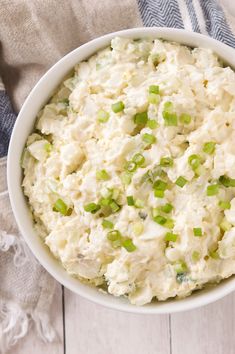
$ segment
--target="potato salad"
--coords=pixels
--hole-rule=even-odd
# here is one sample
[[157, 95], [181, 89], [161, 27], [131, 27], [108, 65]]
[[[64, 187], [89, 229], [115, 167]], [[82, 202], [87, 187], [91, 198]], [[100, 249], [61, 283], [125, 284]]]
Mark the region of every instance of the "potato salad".
[[209, 283], [217, 283], [235, 273], [235, 72], [229, 67], [224, 65], [211, 50], [204, 48], [192, 48], [158, 39], [141, 39], [137, 40], [115, 37], [108, 47], [76, 65], [72, 74], [67, 77], [38, 115], [34, 132], [29, 137], [22, 156], [23, 188], [28, 200], [38, 234], [69, 274], [115, 296], [125, 296], [132, 304], [143, 305], [154, 300], [162, 301], [174, 297], [185, 297]]

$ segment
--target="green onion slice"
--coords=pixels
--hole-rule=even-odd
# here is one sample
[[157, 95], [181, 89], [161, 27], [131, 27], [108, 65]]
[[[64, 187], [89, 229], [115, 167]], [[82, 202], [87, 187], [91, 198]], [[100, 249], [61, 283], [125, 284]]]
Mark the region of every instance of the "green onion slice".
[[191, 123], [191, 119], [192, 119], [190, 115], [186, 113], [184, 113], [180, 115], [179, 119], [182, 124], [186, 124], [187, 125]]
[[160, 160], [160, 166], [163, 167], [172, 167], [173, 165], [173, 159], [169, 157], [162, 157]]
[[70, 210], [67, 205], [63, 200], [59, 198], [55, 203], [53, 207], [53, 211], [58, 212], [65, 216], [71, 215]]
[[167, 232], [164, 238], [165, 241], [169, 241], [176, 242], [176, 241], [178, 237], [178, 235], [171, 232]]
[[211, 141], [209, 142], [204, 143], [203, 148], [203, 152], [208, 153], [206, 154], [212, 155], [214, 153], [215, 149], [215, 147], [216, 143]]
[[96, 172], [96, 179], [99, 180], [108, 180], [110, 177], [106, 170], [103, 169]]
[[175, 184], [180, 187], [183, 188], [187, 182], [187, 181], [183, 176], [179, 176], [176, 181]]
[[136, 163], [137, 166], [142, 166], [145, 162], [145, 157], [140, 153], [138, 153], [134, 155], [132, 159], [133, 162]]
[[150, 85], [149, 88], [149, 93], [159, 94], [159, 86], [157, 85]]
[[117, 230], [111, 230], [113, 231], [109, 231], [107, 235], [107, 237], [109, 241], [115, 241], [119, 239], [121, 239], [121, 233]]
[[114, 225], [112, 222], [106, 219], [103, 219], [102, 224], [103, 228], [108, 229], [113, 229]]
[[120, 206], [115, 202], [117, 201], [112, 200], [110, 204], [111, 209], [113, 213], [114, 213], [120, 210]]
[[207, 196], [214, 196], [218, 194], [219, 190], [219, 186], [216, 184], [212, 185], [209, 185], [207, 188]]
[[167, 111], [163, 111], [162, 113], [164, 121], [166, 126], [177, 126], [178, 124], [178, 120], [177, 115], [176, 113], [172, 113]]
[[156, 142], [156, 138], [155, 136], [151, 134], [146, 133], [142, 135], [142, 139], [145, 143], [150, 144], [150, 145], [155, 143]]
[[199, 237], [203, 236], [202, 235], [202, 229], [198, 227], [197, 228], [193, 228], [193, 230], [194, 236]]
[[173, 206], [170, 204], [168, 203], [160, 207], [161, 211], [165, 213], [169, 213], [173, 210]]
[[219, 201], [219, 203], [218, 204], [220, 208], [224, 210], [232, 208], [231, 207], [231, 203], [228, 201]]
[[134, 120], [135, 124], [140, 125], [141, 125], [145, 126], [148, 120], [148, 116], [147, 112], [143, 112], [141, 113], [136, 113], [134, 117]]
[[226, 187], [226, 188], [231, 187], [235, 187], [235, 179], [233, 179], [224, 175], [222, 176], [220, 176], [219, 179], [219, 183]]
[[157, 223], [161, 225], [163, 225], [167, 222], [167, 218], [164, 218], [166, 217], [159, 215], [157, 215], [153, 217], [153, 220]]
[[155, 181], [153, 185], [153, 188], [159, 190], [165, 191], [167, 188], [167, 183], [160, 179], [159, 179]]
[[149, 93], [148, 98], [148, 102], [151, 104], [158, 104], [160, 100], [160, 95], [158, 94], [153, 93]]
[[137, 167], [137, 164], [133, 161], [128, 161], [125, 166], [125, 168], [128, 172], [132, 172], [136, 171]]
[[132, 252], [136, 250], [137, 248], [134, 244], [132, 240], [129, 238], [124, 238], [122, 241], [122, 245], [128, 252]]
[[112, 105], [111, 107], [113, 112], [116, 113], [118, 113], [124, 110], [125, 106], [123, 102], [121, 101], [119, 101], [113, 104]]
[[135, 202], [133, 196], [127, 196], [127, 202], [128, 206], [134, 206], [135, 204]]
[[148, 119], [147, 123], [147, 127], [148, 127], [153, 130], [154, 128], [155, 130], [158, 126], [158, 124], [156, 120], [154, 120]]
[[199, 155], [193, 154], [189, 156], [188, 161], [189, 164], [193, 170], [195, 170], [199, 167], [201, 163], [201, 159]]
[[86, 212], [90, 212], [90, 213], [94, 214], [101, 208], [99, 204], [93, 203], [89, 203], [90, 204], [86, 204], [84, 207], [84, 209]]
[[156, 189], [154, 191], [154, 196], [157, 198], [164, 198], [164, 193], [166, 193], [162, 190]]
[[109, 119], [109, 113], [101, 109], [100, 109], [97, 114], [97, 120], [101, 123], [106, 123]]

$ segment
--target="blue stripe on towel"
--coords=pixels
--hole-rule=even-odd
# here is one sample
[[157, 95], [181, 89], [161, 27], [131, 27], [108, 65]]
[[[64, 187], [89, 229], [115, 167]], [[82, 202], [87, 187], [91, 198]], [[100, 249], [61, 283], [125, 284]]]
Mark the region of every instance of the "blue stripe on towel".
[[202, 10], [206, 24], [206, 28], [209, 35], [214, 38], [226, 44], [235, 48], [235, 38], [231, 30], [226, 21], [226, 19], [224, 13], [222, 9], [215, 0], [199, 0]]
[[186, 0], [186, 4], [188, 9], [190, 18], [192, 25], [192, 30], [195, 32], [199, 32], [200, 34], [200, 29], [194, 7], [192, 0]]
[[5, 91], [0, 91], [0, 157], [7, 155], [8, 147], [9, 142], [11, 133], [13, 128], [16, 117], [15, 113], [13, 111], [9, 98], [6, 93]]
[[148, 27], [156, 26], [161, 27], [167, 27], [184, 28], [184, 27], [177, 1], [173, 0], [138, 0], [138, 4], [142, 19], [145, 26]]

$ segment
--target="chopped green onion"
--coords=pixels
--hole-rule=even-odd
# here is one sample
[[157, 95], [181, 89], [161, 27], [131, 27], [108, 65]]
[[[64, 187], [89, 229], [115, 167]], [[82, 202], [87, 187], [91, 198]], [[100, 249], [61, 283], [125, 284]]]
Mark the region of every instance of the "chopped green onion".
[[175, 228], [174, 227], [174, 223], [173, 219], [168, 218], [165, 223], [164, 226], [165, 227], [171, 229]]
[[117, 199], [120, 193], [120, 190], [116, 188], [112, 188], [114, 189], [110, 189], [111, 193], [113, 199]]
[[158, 104], [160, 100], [160, 95], [158, 94], [153, 93], [149, 93], [148, 98], [148, 102], [151, 104]]
[[152, 210], [152, 214], [153, 218], [157, 216], [158, 214], [159, 216], [159, 208], [153, 208]]
[[193, 251], [192, 256], [192, 260], [195, 262], [199, 260], [200, 258], [200, 253], [197, 251]]
[[223, 231], [225, 232], [230, 230], [232, 227], [232, 225], [228, 222], [226, 218], [224, 218], [220, 224], [221, 225], [219, 225], [222, 230]]
[[180, 115], [179, 119], [182, 124], [186, 124], [186, 125], [191, 123], [191, 116], [189, 114], [185, 113], [184, 113]]
[[159, 86], [157, 85], [150, 85], [149, 88], [149, 93], [159, 94]]
[[213, 251], [209, 251], [209, 256], [214, 259], [217, 260], [215, 259], [219, 259], [219, 255], [217, 250]]
[[203, 236], [202, 235], [202, 229], [200, 228], [193, 228], [193, 230], [194, 236], [199, 237]]
[[186, 272], [188, 269], [186, 263], [183, 261], [181, 261], [175, 265], [175, 270], [177, 274]]
[[102, 224], [103, 228], [109, 229], [113, 229], [114, 225], [112, 222], [106, 219], [103, 219]]
[[148, 115], [147, 112], [144, 112], [140, 113], [136, 113], [134, 117], [134, 120], [135, 124], [140, 125], [146, 125], [148, 119]]
[[124, 110], [125, 106], [123, 102], [121, 101], [117, 101], [119, 102], [113, 103], [111, 107], [113, 112], [116, 113], [118, 113]]
[[235, 187], [235, 179], [230, 178], [224, 175], [219, 177], [219, 182], [226, 187]]
[[116, 249], [117, 248], [121, 247], [122, 245], [122, 239], [121, 238], [114, 241], [112, 241], [112, 247]]
[[59, 198], [55, 203], [53, 207], [53, 211], [58, 212], [65, 216], [68, 215], [68, 210], [69, 210], [67, 205], [63, 200]]
[[188, 157], [188, 162], [190, 166], [191, 166], [193, 170], [195, 170], [199, 167], [201, 163], [201, 159], [199, 155], [193, 154]]
[[164, 109], [163, 110], [168, 112], [172, 112], [173, 108], [173, 103], [170, 101], [166, 101], [164, 104]]
[[136, 250], [136, 246], [134, 245], [132, 240], [130, 238], [126, 238], [122, 240], [122, 245], [128, 252], [132, 252]]
[[91, 212], [93, 214], [95, 213], [101, 208], [99, 204], [94, 203], [90, 203], [84, 206], [84, 210], [87, 212]]
[[154, 196], [157, 198], [164, 198], [164, 193], [166, 193], [162, 190], [156, 189], [154, 191]]
[[215, 147], [216, 143], [211, 141], [209, 142], [204, 143], [203, 148], [203, 152], [208, 153], [206, 154], [212, 155], [214, 153], [215, 149]]
[[162, 157], [160, 160], [160, 166], [163, 167], [172, 167], [173, 165], [173, 159], [169, 157]]
[[134, 206], [135, 204], [133, 196], [127, 196], [127, 202], [128, 206]]
[[99, 180], [108, 180], [110, 177], [106, 170], [103, 169], [96, 172], [96, 179]]
[[133, 224], [132, 229], [135, 235], [137, 236], [141, 235], [142, 231], [143, 233], [144, 227], [144, 226], [142, 222], [137, 222]]
[[52, 145], [48, 142], [44, 144], [44, 150], [48, 153], [50, 153], [52, 148]]
[[163, 111], [162, 113], [164, 121], [165, 121], [165, 125], [168, 126], [177, 126], [178, 122], [177, 124], [177, 117], [176, 113], [171, 113], [167, 111]]
[[121, 175], [121, 180], [122, 182], [125, 186], [130, 184], [132, 179], [132, 174], [126, 171], [127, 172], [123, 172]]
[[109, 206], [112, 201], [113, 200], [109, 197], [105, 197], [107, 198], [101, 198], [99, 201], [99, 205], [104, 206]]
[[111, 203], [110, 202], [110, 206], [111, 208], [113, 213], [114, 213], [120, 210], [120, 207], [113, 199]]
[[142, 140], [148, 144], [152, 144], [156, 142], [156, 137], [151, 134], [146, 133], [142, 135]]
[[173, 210], [173, 206], [170, 204], [168, 203], [160, 207], [161, 211], [165, 213], [169, 213]]
[[98, 111], [97, 116], [97, 120], [101, 123], [106, 123], [109, 119], [109, 113], [101, 109], [101, 110]]
[[137, 167], [137, 164], [133, 161], [128, 161], [125, 166], [125, 168], [128, 172], [132, 172], [136, 171]]
[[156, 215], [158, 216], [154, 216], [153, 219], [155, 222], [161, 225], [163, 225], [167, 222], [167, 218], [164, 217], [160, 215]]
[[108, 240], [111, 241], [115, 241], [121, 238], [121, 233], [117, 230], [111, 230], [113, 231], [109, 231], [107, 235]]
[[134, 155], [132, 159], [133, 162], [136, 163], [137, 166], [142, 166], [144, 164], [145, 160], [145, 158], [142, 154], [138, 153]]
[[231, 203], [227, 201], [219, 201], [218, 205], [222, 208], [220, 209], [227, 210], [225, 209], [230, 209], [231, 207]]
[[182, 188], [184, 187], [187, 182], [187, 181], [183, 176], [179, 176], [176, 181], [175, 184]]
[[152, 120], [148, 119], [147, 123], [147, 127], [148, 127], [153, 130], [154, 128], [155, 130], [158, 126], [158, 124], [156, 120]]
[[219, 190], [219, 186], [216, 184], [212, 185], [209, 185], [207, 188], [207, 196], [213, 196], [218, 194]]
[[142, 200], [138, 199], [136, 199], [135, 203], [135, 207], [137, 208], [141, 208], [140, 209], [144, 207], [144, 202]]
[[163, 181], [160, 179], [159, 179], [155, 181], [153, 185], [153, 188], [159, 190], [165, 191], [167, 188], [167, 183]]
[[111, 107], [113, 112], [116, 113], [118, 113], [124, 110], [125, 106], [123, 102], [121, 101], [119, 101], [113, 104], [112, 105]]
[[165, 241], [169, 241], [176, 242], [176, 241], [178, 237], [178, 235], [171, 232], [167, 232], [164, 238]]

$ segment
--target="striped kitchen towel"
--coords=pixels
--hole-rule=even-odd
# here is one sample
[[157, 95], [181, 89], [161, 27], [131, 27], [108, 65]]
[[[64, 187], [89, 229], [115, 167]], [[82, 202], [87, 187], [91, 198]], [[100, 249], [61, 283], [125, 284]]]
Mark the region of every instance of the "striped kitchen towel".
[[56, 337], [50, 325], [47, 314], [54, 291], [54, 281], [33, 258], [18, 231], [11, 211], [6, 184], [6, 158], [10, 136], [15, 121], [16, 115], [29, 92], [40, 77], [48, 68], [65, 54], [83, 43], [103, 34], [110, 32], [132, 27], [151, 26], [184, 28], [211, 36], [235, 48], [235, 5], [233, 1], [225, 0], [159, 0], [63, 0], [37, 1], [33, 0], [0, 0], [0, 75], [6, 87], [0, 80], [0, 221], [0, 353], [6, 353], [7, 349], [25, 335], [28, 331], [30, 318], [34, 320], [38, 332], [44, 340], [51, 341]]

